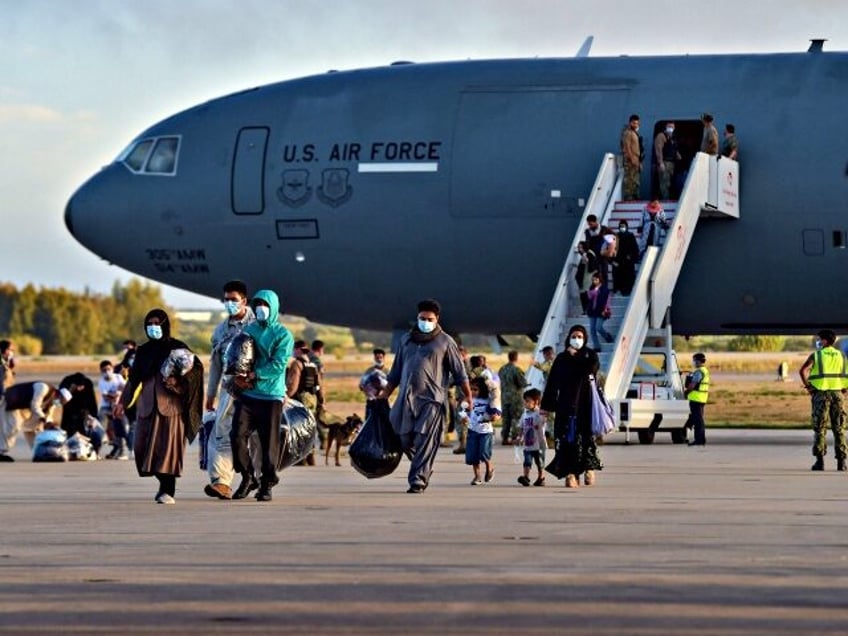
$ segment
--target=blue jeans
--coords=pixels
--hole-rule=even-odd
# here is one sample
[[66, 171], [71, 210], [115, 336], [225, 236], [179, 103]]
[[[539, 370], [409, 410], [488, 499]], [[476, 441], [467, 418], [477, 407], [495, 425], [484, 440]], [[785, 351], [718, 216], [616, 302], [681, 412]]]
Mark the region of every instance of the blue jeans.
[[590, 328], [590, 332], [594, 349], [600, 352], [601, 347], [598, 335], [602, 336], [608, 343], [613, 341], [613, 337], [603, 328], [604, 317], [589, 316]]

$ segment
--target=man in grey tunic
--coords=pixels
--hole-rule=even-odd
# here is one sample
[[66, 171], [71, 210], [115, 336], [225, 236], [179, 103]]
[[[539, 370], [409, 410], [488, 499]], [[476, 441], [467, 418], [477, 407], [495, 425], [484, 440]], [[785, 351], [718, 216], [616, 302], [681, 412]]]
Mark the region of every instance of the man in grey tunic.
[[409, 486], [408, 493], [421, 493], [427, 488], [435, 459], [442, 438], [448, 406], [448, 389], [451, 379], [460, 387], [468, 403], [472, 403], [470, 387], [465, 367], [457, 343], [439, 326], [440, 304], [434, 300], [424, 300], [418, 303], [417, 325], [402, 337], [390, 372], [387, 378], [388, 383], [379, 396], [388, 398], [396, 388], [400, 389], [390, 413], [390, 420], [395, 431], [400, 436], [402, 448], [411, 461], [408, 478]]

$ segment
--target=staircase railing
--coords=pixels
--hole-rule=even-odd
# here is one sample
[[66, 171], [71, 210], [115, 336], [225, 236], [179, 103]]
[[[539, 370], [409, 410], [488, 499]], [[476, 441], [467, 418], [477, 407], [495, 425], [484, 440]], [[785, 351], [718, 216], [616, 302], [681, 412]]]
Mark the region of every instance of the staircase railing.
[[[615, 155], [607, 152], [604, 156], [593, 187], [571, 245], [565, 256], [565, 262], [546, 315], [545, 320], [539, 334], [534, 353], [534, 360], [541, 362], [543, 358], [541, 352], [543, 347], [550, 345], [558, 351], [562, 349], [562, 333], [563, 325], [568, 315], [569, 288], [573, 275], [577, 245], [582, 240], [587, 217], [593, 213], [600, 219], [605, 217], [612, 201], [620, 192], [621, 185], [618, 173]], [[529, 385], [541, 389], [545, 383], [540, 370], [532, 366], [528, 371], [526, 377]]]

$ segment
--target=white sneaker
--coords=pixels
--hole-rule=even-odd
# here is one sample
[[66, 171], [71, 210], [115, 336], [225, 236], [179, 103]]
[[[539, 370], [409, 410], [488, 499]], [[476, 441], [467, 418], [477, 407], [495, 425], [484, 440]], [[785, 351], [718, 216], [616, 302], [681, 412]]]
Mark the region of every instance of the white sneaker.
[[160, 494], [156, 499], [156, 503], [161, 504], [167, 504], [172, 505], [176, 503], [175, 498], [167, 494]]
[[127, 452], [125, 451], [119, 455], [114, 459], [121, 460], [128, 460], [129, 456]]

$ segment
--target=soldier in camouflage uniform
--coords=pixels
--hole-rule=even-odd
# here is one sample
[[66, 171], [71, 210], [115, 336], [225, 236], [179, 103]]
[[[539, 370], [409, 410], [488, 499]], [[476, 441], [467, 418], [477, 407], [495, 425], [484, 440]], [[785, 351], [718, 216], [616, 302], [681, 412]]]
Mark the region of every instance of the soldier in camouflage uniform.
[[[451, 387], [449, 395], [449, 403], [450, 413], [458, 442], [458, 446], [453, 450], [453, 454], [460, 454], [464, 455], [467, 436], [468, 416], [467, 414], [471, 404], [464, 410], [460, 409], [461, 399], [461, 389], [455, 385]], [[458, 347], [462, 361], [468, 377], [470, 378], [472, 370], [468, 353], [465, 347], [460, 345]]]
[[639, 116], [634, 114], [630, 117], [628, 125], [623, 129], [621, 137], [621, 147], [623, 171], [622, 200], [638, 200], [640, 196], [640, 188], [642, 161], [642, 142], [638, 132], [640, 123]]
[[824, 471], [824, 459], [827, 449], [826, 437], [828, 426], [832, 429], [838, 471], [846, 471], [846, 455], [845, 418], [843, 394], [848, 387], [848, 361], [843, 353], [834, 347], [836, 339], [834, 332], [830, 330], [820, 330], [817, 335], [817, 350], [807, 358], [799, 372], [804, 387], [811, 396], [812, 408], [812, 425], [814, 432], [814, 442], [812, 452], [816, 459], [811, 469], [815, 471]]
[[[316, 418], [319, 406], [320, 379], [321, 377], [318, 368], [310, 358], [310, 350], [305, 341], [299, 340], [294, 343], [293, 354], [286, 372], [286, 390], [287, 396], [302, 403]], [[320, 440], [316, 439], [311, 453], [299, 464], [314, 466], [316, 449], [321, 449]], [[316, 438], [318, 434], [316, 429]]]
[[502, 396], [501, 438], [504, 445], [512, 444], [514, 439], [519, 438], [521, 418], [524, 409], [523, 392], [527, 384], [524, 373], [516, 363], [518, 358], [518, 351], [509, 351], [508, 356], [508, 363], [499, 369], [498, 374], [500, 381]]

